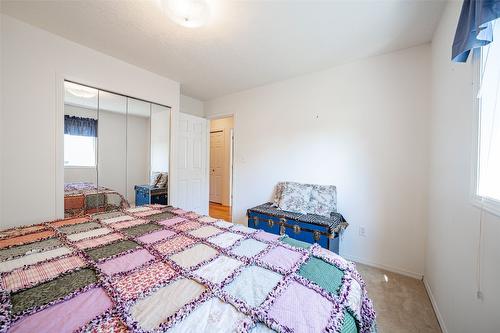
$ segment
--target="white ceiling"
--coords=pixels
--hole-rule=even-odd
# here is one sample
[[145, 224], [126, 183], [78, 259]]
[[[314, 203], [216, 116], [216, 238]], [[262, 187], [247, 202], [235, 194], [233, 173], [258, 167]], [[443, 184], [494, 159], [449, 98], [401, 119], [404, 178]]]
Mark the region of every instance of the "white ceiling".
[[172, 22], [162, 13], [156, 0], [132, 1], [2, 1], [2, 12], [94, 49], [180, 82], [183, 94], [204, 100], [210, 99], [268, 83], [319, 70], [354, 60], [430, 42], [445, 3], [438, 0], [412, 0], [317, 1], [309, 0], [243, 1], [211, 0], [212, 16], [208, 25], [195, 29], [181, 27]]

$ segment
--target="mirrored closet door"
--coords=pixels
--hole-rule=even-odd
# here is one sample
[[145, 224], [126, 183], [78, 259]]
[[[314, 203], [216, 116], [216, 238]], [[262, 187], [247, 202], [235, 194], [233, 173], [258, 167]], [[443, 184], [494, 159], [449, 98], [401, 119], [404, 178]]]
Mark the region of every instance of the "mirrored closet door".
[[126, 177], [127, 173], [126, 166], [127, 144], [126, 146], [127, 128], [127, 97], [100, 90], [98, 95], [99, 101], [98, 116], [98, 143], [97, 147], [98, 193], [97, 197], [93, 200], [86, 199], [86, 207], [87, 213], [93, 213], [96, 208], [100, 211], [113, 210], [119, 208], [126, 208], [128, 204], [126, 193]]
[[170, 108], [142, 100], [66, 81], [65, 86], [64, 142], [64, 204], [66, 217], [82, 215], [148, 204], [168, 204], [168, 187], [170, 144]]

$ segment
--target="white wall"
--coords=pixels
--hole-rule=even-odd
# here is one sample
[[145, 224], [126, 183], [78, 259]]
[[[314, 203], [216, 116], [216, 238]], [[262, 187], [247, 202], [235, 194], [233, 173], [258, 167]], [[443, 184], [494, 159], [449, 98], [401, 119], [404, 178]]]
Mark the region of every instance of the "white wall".
[[83, 182], [87, 182], [97, 184], [97, 172], [95, 167], [64, 167], [64, 182], [66, 183]]
[[[341, 245], [341, 252], [347, 257], [417, 276], [423, 273], [427, 202], [428, 135], [430, 64], [430, 45], [413, 48], [364, 60], [223, 97], [206, 103], [205, 110], [208, 117], [218, 114], [234, 114], [234, 164], [233, 205], [235, 222], [246, 223], [245, 209], [270, 200], [275, 184], [283, 180], [336, 185], [338, 190], [338, 208], [350, 224]], [[357, 235], [361, 225], [366, 227], [366, 239]]]
[[479, 232], [479, 210], [470, 203], [473, 136], [474, 128], [473, 113], [472, 64], [454, 64], [450, 61], [451, 55], [451, 47], [461, 7], [461, 2], [449, 2], [432, 42], [432, 110], [431, 125], [428, 236], [425, 263], [425, 281], [437, 306], [442, 325], [447, 332], [459, 333], [478, 332], [490, 333], [498, 332], [500, 325], [499, 311], [500, 307], [500, 243], [498, 239], [500, 232], [500, 219], [485, 212], [483, 221], [482, 284], [484, 301], [476, 300], [476, 289], [477, 259]]
[[170, 145], [170, 110], [161, 106], [153, 105], [153, 108], [151, 117], [151, 168], [152, 172], [169, 172]]
[[[1, 227], [13, 226], [47, 220], [60, 216], [62, 209], [62, 197], [63, 167], [55, 164], [58, 158], [62, 163], [62, 135], [56, 136], [56, 126], [60, 120], [56, 119], [56, 110], [63, 107], [55, 100], [59, 88], [62, 93], [62, 82], [57, 81], [59, 76], [96, 87], [102, 88], [172, 107], [174, 113], [179, 111], [180, 88], [178, 83], [64, 39], [6, 16], [2, 15], [2, 23], [3, 60], [2, 64], [4, 121], [1, 130], [3, 142], [9, 142], [4, 146], [3, 157], [3, 206]], [[61, 184], [61, 189], [55, 187], [57, 183]], [[24, 209], [28, 203], [31, 209]]]
[[197, 99], [184, 95], [180, 94], [180, 112], [200, 117], [204, 117], [205, 115], [203, 102]]
[[223, 171], [222, 194], [222, 204], [227, 206], [231, 205], [231, 144], [231, 131], [233, 128], [233, 117], [224, 117], [226, 118], [214, 119], [210, 121], [210, 131], [224, 131], [224, 157], [223, 164], [224, 166]]

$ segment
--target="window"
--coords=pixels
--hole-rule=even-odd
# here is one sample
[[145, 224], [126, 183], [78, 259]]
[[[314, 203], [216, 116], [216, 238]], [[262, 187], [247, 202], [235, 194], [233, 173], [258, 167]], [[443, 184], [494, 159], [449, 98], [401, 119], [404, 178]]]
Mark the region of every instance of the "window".
[[76, 167], [96, 167], [96, 137], [90, 136], [81, 136], [65, 134], [64, 137], [64, 160], [65, 166]]
[[500, 214], [500, 21], [497, 20], [494, 24], [493, 32], [494, 36], [494, 41], [481, 49], [479, 67], [478, 108], [478, 124], [477, 165], [477, 170], [475, 192], [476, 199], [486, 208]]

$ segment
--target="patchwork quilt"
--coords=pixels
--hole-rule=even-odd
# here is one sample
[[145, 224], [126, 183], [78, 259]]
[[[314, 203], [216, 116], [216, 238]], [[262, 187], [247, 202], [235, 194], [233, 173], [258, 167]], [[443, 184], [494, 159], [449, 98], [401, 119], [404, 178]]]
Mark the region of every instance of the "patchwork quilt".
[[74, 182], [72, 183], [65, 183], [64, 188], [64, 196], [65, 216], [66, 218], [70, 217], [81, 216], [86, 214], [95, 213], [99, 211], [110, 211], [118, 209], [125, 209], [130, 207], [128, 201], [118, 192], [102, 186], [97, 187], [95, 184], [87, 182]]
[[253, 332], [375, 332], [375, 314], [363, 281], [352, 263], [321, 247], [237, 225], [167, 206], [151, 205], [0, 231], [0, 332]]

